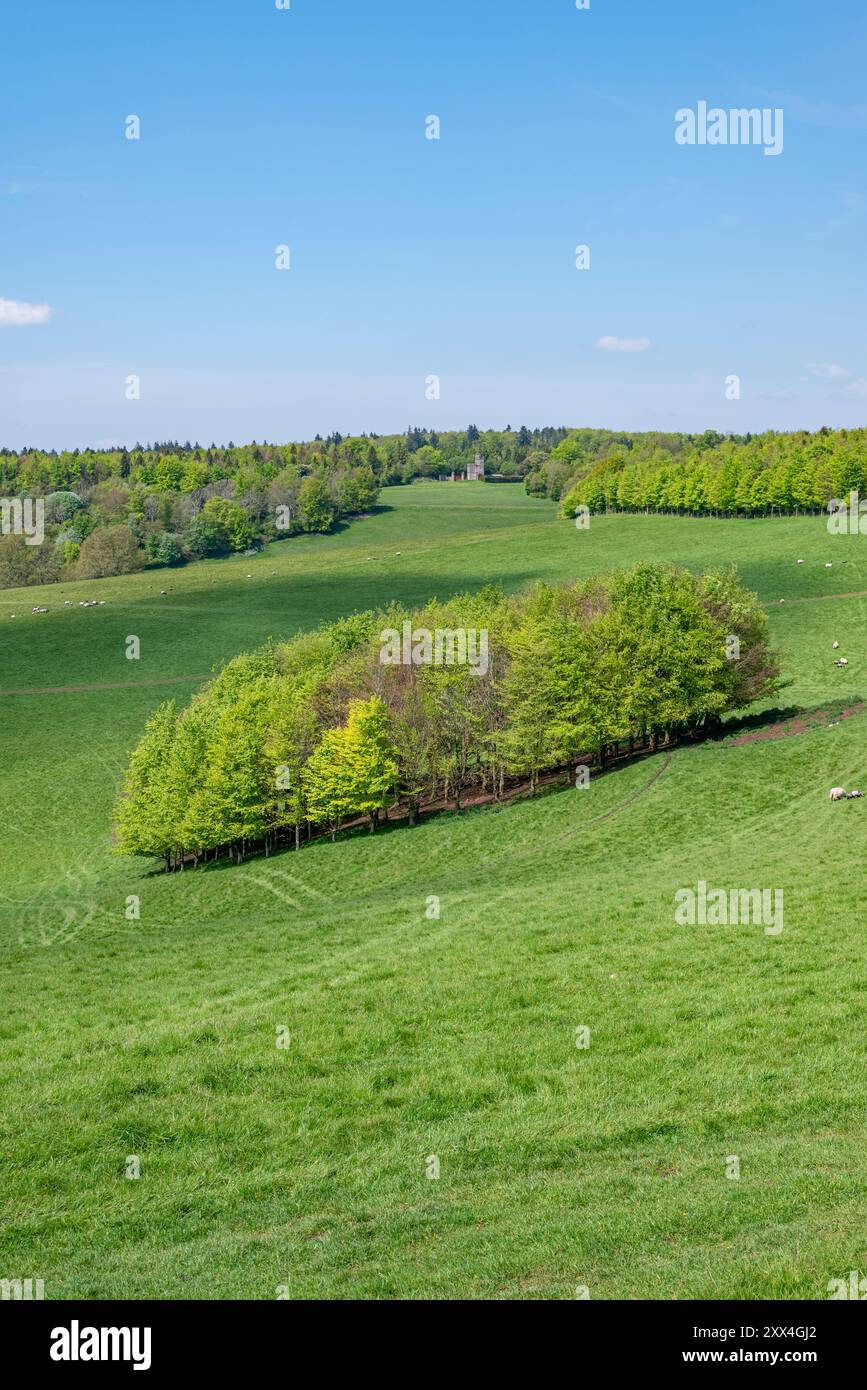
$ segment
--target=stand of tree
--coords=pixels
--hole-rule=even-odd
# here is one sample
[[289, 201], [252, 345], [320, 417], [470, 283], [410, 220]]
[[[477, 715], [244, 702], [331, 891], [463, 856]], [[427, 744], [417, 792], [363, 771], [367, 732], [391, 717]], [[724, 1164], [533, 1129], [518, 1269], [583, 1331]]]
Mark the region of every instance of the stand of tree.
[[592, 513], [609, 510], [666, 512], [693, 515], [751, 516], [823, 512], [832, 498], [847, 499], [852, 489], [867, 497], [867, 430], [826, 430], [817, 433], [771, 434], [742, 438], [722, 437], [712, 432], [693, 440], [676, 436], [677, 448], [666, 447], [661, 437], [640, 436], [624, 443], [614, 443], [602, 453], [588, 449], [577, 433], [553, 450], [546, 469], [567, 471], [571, 481], [562, 485], [562, 514], [572, 517], [578, 505], [586, 505]]
[[[115, 816], [118, 852], [162, 858], [168, 870], [225, 854], [237, 859], [329, 829], [333, 838], [345, 821], [367, 816], [371, 832], [396, 804], [406, 808], [411, 825], [426, 806], [447, 801], [458, 812], [467, 796], [480, 792], [500, 798], [512, 780], [529, 781], [532, 792], [543, 772], [592, 757], [599, 767], [620, 751], [655, 747], [716, 728], [723, 715], [766, 697], [779, 688], [779, 665], [768, 643], [765, 615], [756, 597], [743, 589], [733, 568], [699, 575], [665, 564], [642, 564], [624, 572], [558, 587], [541, 584], [510, 598], [494, 587], [411, 612], [395, 605], [381, 612], [366, 612], [232, 660], [180, 713], [171, 700], [154, 712], [132, 756]], [[484, 672], [459, 664], [383, 664], [383, 631], [402, 628], [407, 620], [415, 631], [487, 631], [488, 659]]]

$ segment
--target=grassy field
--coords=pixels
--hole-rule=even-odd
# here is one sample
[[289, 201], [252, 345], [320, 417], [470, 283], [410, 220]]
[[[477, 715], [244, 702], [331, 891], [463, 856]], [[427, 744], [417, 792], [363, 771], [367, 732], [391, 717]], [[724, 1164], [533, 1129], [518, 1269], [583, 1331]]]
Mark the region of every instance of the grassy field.
[[[0, 948], [3, 993], [0, 1276], [44, 1278], [47, 1297], [274, 1298], [282, 1285], [296, 1298], [572, 1298], [580, 1284], [595, 1298], [825, 1298], [828, 1281], [866, 1267], [863, 848], [867, 800], [830, 805], [830, 785], [867, 786], [866, 714], [836, 719], [867, 697], [867, 542], [828, 535], [821, 518], [725, 521], [629, 516], [598, 518], [582, 533], [516, 487], [451, 484], [386, 490], [377, 513], [335, 535], [271, 545], [262, 555], [102, 581], [0, 593], [0, 689], [44, 692], [2, 695], [4, 824]], [[580, 790], [313, 846], [274, 858], [169, 877], [111, 853], [110, 812], [119, 777], [148, 712], [170, 692], [183, 702], [214, 665], [238, 651], [395, 596], [410, 603], [499, 580], [507, 589], [616, 567], [643, 558], [667, 558], [699, 569], [730, 560], [766, 603], [791, 683], [778, 704], [827, 714], [815, 728], [787, 737], [691, 746], [621, 767]], [[697, 884], [783, 889], [786, 929], [675, 925], [674, 892]], [[141, 638], [141, 661], [125, 660], [126, 635]], [[141, 919], [126, 920], [128, 896], [140, 897]], [[590, 1049], [575, 1047], [578, 1027], [591, 1028]], [[131, 1155], [140, 1158], [140, 1179], [124, 1176]], [[104, 608], [79, 609], [81, 597], [105, 598]], [[833, 667], [835, 637], [851, 665]], [[732, 1155], [740, 1159], [740, 1181], [725, 1176]]]

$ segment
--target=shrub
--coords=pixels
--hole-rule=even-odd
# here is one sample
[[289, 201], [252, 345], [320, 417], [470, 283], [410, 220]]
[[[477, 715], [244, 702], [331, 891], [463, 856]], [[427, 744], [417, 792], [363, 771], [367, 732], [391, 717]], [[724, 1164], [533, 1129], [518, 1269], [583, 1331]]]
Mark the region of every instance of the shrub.
[[76, 568], [76, 578], [99, 578], [127, 574], [142, 568], [144, 563], [144, 556], [128, 526], [121, 524], [116, 526], [104, 527], [92, 532], [83, 542]]
[[169, 566], [183, 564], [185, 557], [182, 540], [180, 536], [175, 533], [165, 531], [158, 534], [149, 536], [146, 545], [146, 555], [149, 563], [160, 566]]
[[302, 481], [299, 496], [299, 513], [302, 526], [305, 531], [323, 533], [331, 530], [336, 514], [336, 507], [331, 497], [324, 479], [316, 476], [309, 476]]
[[199, 557], [222, 554], [232, 551], [241, 551], [249, 547], [256, 535], [251, 519], [240, 504], [233, 500], [220, 497], [212, 497], [205, 504], [201, 512], [189, 522], [187, 529], [187, 543], [191, 551]]
[[86, 507], [85, 501], [74, 492], [63, 490], [46, 495], [45, 502], [46, 519], [52, 523], [59, 524], [66, 521], [78, 511]]
[[55, 546], [47, 541], [37, 545], [28, 545], [24, 535], [11, 534], [0, 538], [0, 587], [5, 588], [36, 585], [54, 582], [60, 575], [61, 559]]

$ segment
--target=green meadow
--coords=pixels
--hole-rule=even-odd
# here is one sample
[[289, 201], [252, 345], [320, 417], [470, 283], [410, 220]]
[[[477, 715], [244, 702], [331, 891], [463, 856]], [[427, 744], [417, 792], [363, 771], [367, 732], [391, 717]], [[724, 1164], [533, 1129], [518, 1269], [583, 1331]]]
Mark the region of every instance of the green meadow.
[[[427, 484], [385, 489], [376, 512], [329, 536], [298, 536], [250, 556], [0, 594], [3, 848], [0, 911], [2, 1117], [0, 1121], [0, 1278], [43, 1278], [47, 1298], [364, 1299], [562, 1299], [586, 1286], [592, 1299], [828, 1298], [828, 1282], [867, 1267], [867, 1193], [863, 849], [867, 836], [867, 799], [830, 804], [829, 787], [867, 784], [867, 539], [829, 536], [822, 517], [725, 520], [610, 514], [581, 531], [516, 485]], [[789, 684], [754, 726], [618, 766], [581, 791], [569, 786], [532, 799], [314, 843], [295, 852], [170, 875], [112, 852], [111, 810], [129, 754], [150, 711], [172, 693], [181, 703], [229, 656], [395, 597], [410, 605], [498, 581], [506, 590], [608, 570], [644, 559], [666, 559], [700, 570], [731, 561], [766, 604]], [[759, 926], [678, 926], [673, 895], [702, 881], [717, 887], [782, 889], [786, 926], [774, 937]], [[126, 637], [139, 636], [141, 660], [126, 660]], [[836, 669], [832, 641], [851, 664]]]

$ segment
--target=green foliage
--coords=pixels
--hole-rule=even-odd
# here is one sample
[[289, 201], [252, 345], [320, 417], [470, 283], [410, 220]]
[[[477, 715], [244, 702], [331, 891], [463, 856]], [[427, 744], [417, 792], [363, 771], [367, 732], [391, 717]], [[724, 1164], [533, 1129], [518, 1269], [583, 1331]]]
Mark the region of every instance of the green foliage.
[[300, 518], [304, 530], [310, 532], [328, 532], [333, 524], [337, 510], [324, 479], [316, 475], [304, 479], [301, 485], [299, 499]]
[[62, 523], [68, 520], [78, 511], [86, 507], [86, 502], [73, 491], [58, 491], [45, 496], [45, 516], [47, 521], [51, 523]]
[[170, 566], [182, 564], [185, 558], [182, 538], [176, 534], [165, 531], [148, 537], [146, 548], [146, 554], [149, 563], [160, 566]]
[[[511, 599], [492, 586], [411, 612], [394, 605], [384, 612], [357, 614], [293, 641], [242, 654], [229, 663], [177, 723], [184, 739], [189, 721], [195, 757], [185, 753], [171, 779], [173, 801], [164, 799], [159, 833], [169, 832], [176, 857], [227, 848], [238, 854], [293, 827], [297, 844], [301, 823], [338, 830], [347, 819], [369, 816], [372, 830], [395, 793], [406, 800], [410, 818], [441, 796], [456, 806], [475, 790], [501, 795], [505, 779], [529, 776], [533, 791], [540, 773], [583, 755], [603, 760], [624, 741], [640, 747], [716, 725], [723, 713], [772, 694], [778, 685], [778, 664], [768, 647], [764, 612], [731, 570], [698, 577], [674, 566], [644, 563], [609, 577], [558, 586], [542, 585]], [[423, 644], [411, 661], [384, 661], [385, 633], [405, 626]], [[734, 632], [744, 641], [745, 670], [733, 671], [726, 644]], [[465, 660], [448, 660], [447, 637], [466, 642]], [[437, 657], [434, 633], [444, 640]]]
[[78, 578], [98, 578], [132, 573], [143, 566], [144, 558], [135, 538], [125, 524], [96, 529], [83, 542], [77, 563], [76, 571]]
[[27, 539], [24, 535], [11, 534], [0, 537], [0, 588], [20, 587], [52, 583], [60, 577], [61, 561], [54, 546], [46, 542], [36, 545], [27, 544]]
[[163, 856], [169, 864], [176, 843], [177, 807], [170, 803], [170, 774], [177, 722], [175, 701], [167, 701], [160, 705], [147, 721], [143, 735], [132, 754], [116, 810], [116, 840], [120, 852], [133, 855]]
[[[633, 436], [626, 439], [627, 448], [609, 445], [588, 449], [573, 436], [551, 452], [548, 470], [558, 461], [568, 461], [572, 481], [562, 500], [562, 515], [573, 516], [579, 504], [595, 512], [607, 510], [669, 511], [695, 515], [754, 515], [824, 511], [832, 497], [847, 498], [850, 490], [867, 493], [867, 432], [861, 430], [727, 437], [710, 430], [699, 436]], [[549, 485], [548, 496], [560, 494]], [[542, 490], [534, 477], [534, 491]]]
[[187, 541], [193, 553], [200, 557], [240, 551], [250, 546], [255, 537], [253, 525], [249, 515], [240, 504], [233, 500], [214, 496], [206, 502], [200, 514], [189, 523]]

